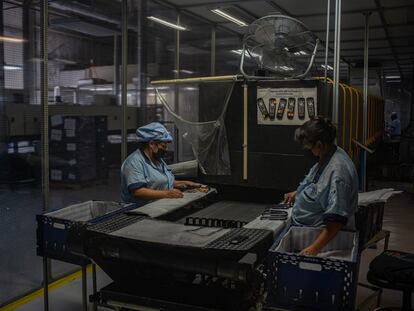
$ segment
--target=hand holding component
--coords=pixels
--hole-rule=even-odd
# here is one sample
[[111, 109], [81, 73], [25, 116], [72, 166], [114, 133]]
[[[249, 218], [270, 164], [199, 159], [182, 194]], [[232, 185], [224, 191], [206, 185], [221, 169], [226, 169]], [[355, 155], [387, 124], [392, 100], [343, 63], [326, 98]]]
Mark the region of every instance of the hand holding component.
[[176, 189], [173, 189], [165, 191], [165, 198], [181, 198], [183, 197], [183, 193], [180, 190]]
[[289, 205], [294, 203], [296, 195], [296, 191], [292, 191], [294, 192], [290, 192], [285, 194], [284, 195], [283, 203], [285, 204], [289, 204]]

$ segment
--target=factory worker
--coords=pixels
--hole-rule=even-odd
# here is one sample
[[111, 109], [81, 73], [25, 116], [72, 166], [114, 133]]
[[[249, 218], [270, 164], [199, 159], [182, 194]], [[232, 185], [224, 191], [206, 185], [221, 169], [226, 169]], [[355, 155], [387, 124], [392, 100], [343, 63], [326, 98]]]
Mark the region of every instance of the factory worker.
[[401, 134], [401, 123], [396, 112], [392, 112], [391, 115], [391, 121], [389, 127], [389, 133], [391, 137], [391, 139], [396, 139], [400, 138]]
[[136, 151], [129, 155], [122, 165], [121, 170], [121, 197], [124, 202], [136, 203], [138, 205], [143, 205], [152, 200], [167, 198], [179, 198], [183, 197], [181, 190], [201, 186], [190, 181], [176, 181], [171, 171], [163, 159], [168, 143], [172, 142], [172, 137], [165, 127], [159, 123], [151, 123], [137, 129], [136, 134], [138, 138], [139, 147]]
[[335, 144], [336, 128], [328, 119], [319, 116], [310, 119], [295, 131], [295, 140], [314, 156], [318, 158], [318, 162], [310, 170], [298, 187], [296, 191], [284, 194], [284, 203], [293, 203], [292, 220], [294, 225], [323, 227], [322, 231], [315, 241], [300, 252], [304, 255], [317, 255], [330, 240], [344, 227], [354, 230], [354, 214], [357, 208], [358, 200], [358, 178], [355, 166], [345, 151]]

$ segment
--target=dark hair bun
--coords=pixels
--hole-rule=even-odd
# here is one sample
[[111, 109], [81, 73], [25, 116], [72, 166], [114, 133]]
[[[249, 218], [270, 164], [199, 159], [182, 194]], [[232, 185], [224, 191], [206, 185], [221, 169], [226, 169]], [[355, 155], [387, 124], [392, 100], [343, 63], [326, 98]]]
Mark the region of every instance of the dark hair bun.
[[322, 116], [315, 116], [298, 128], [295, 133], [295, 140], [302, 144], [302, 145], [307, 144], [314, 145], [319, 141], [325, 144], [330, 144], [334, 143], [336, 136], [336, 127], [332, 124], [331, 120]]

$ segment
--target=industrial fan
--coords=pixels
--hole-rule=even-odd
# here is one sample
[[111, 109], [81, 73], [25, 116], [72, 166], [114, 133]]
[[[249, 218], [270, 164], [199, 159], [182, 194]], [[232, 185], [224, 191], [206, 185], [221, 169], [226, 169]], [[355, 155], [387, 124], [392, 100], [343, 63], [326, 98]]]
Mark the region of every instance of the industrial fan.
[[[270, 15], [260, 18], [249, 25], [243, 39], [243, 49], [241, 54], [240, 71], [248, 79], [301, 78], [306, 76], [312, 66], [319, 42], [318, 38], [301, 22], [291, 17], [282, 15]], [[270, 73], [270, 76], [247, 75], [243, 66], [247, 57], [257, 65], [259, 71]]]

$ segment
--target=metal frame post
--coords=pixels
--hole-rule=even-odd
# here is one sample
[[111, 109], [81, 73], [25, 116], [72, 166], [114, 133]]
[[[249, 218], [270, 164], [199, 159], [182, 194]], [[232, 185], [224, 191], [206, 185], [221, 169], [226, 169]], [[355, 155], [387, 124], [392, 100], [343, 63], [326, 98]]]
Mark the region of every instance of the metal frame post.
[[[362, 134], [363, 140], [363, 144], [366, 144], [368, 112], [368, 88], [369, 66], [369, 19], [372, 12], [364, 13], [365, 19], [365, 31], [364, 54], [364, 62], [363, 85], [363, 136]], [[362, 191], [366, 191], [367, 185], [366, 169], [367, 155], [366, 151], [362, 150], [361, 172], [361, 178], [362, 188], [361, 186]]]
[[122, 62], [121, 66], [122, 68], [121, 104], [122, 126], [121, 129], [121, 159], [122, 163], [126, 158], [127, 154], [127, 85], [127, 77], [128, 55], [128, 0], [122, 0], [121, 7], [122, 5]]
[[327, 80], [327, 74], [328, 70], [327, 65], [328, 67], [329, 46], [330, 28], [330, 4], [331, 0], [327, 0], [327, 20], [326, 33], [325, 52], [325, 65], [324, 72], [325, 82], [327, 83], [326, 78]]
[[215, 76], [216, 66], [216, 27], [214, 26], [212, 26], [211, 31], [211, 76]]
[[86, 311], [88, 310], [87, 295], [87, 266], [83, 264], [81, 273], [82, 277], [82, 311]]
[[[41, 126], [41, 156], [42, 178], [42, 196], [43, 202], [42, 211], [44, 212], [49, 209], [49, 141], [48, 136], [49, 128], [48, 119], [49, 115], [48, 106], [48, 0], [41, 0], [40, 6], [41, 32], [41, 70], [41, 105], [42, 109]], [[49, 310], [48, 288], [50, 273], [50, 261], [47, 257], [43, 257], [43, 279], [44, 301], [44, 309], [45, 311]]]
[[94, 263], [92, 263], [92, 277], [93, 295], [94, 299], [93, 304], [93, 311], [97, 311], [98, 310], [97, 295], [97, 279], [96, 264]]
[[339, 84], [340, 62], [340, 45], [341, 23], [341, 0], [336, 0], [335, 13], [335, 36], [334, 59], [334, 69], [333, 78], [334, 82], [333, 89], [333, 101], [332, 120], [335, 125], [338, 125], [339, 98]]
[[113, 89], [113, 93], [115, 97], [115, 103], [119, 105], [119, 90], [120, 74], [119, 70], [120, 68], [120, 64], [119, 59], [120, 61], [119, 52], [119, 35], [115, 34], [113, 39], [114, 49], [114, 56], [113, 54], [114, 60], [114, 76]]
[[[177, 29], [175, 33], [175, 75], [175, 79], [179, 79], [180, 75], [180, 30]], [[179, 160], [179, 133], [177, 128], [175, 128], [174, 135], [174, 162], [178, 162]], [[174, 103], [175, 111], [178, 115], [179, 111], [179, 86], [175, 84], [174, 89]], [[181, 17], [179, 12], [177, 12], [177, 25], [181, 24], [180, 23]]]

